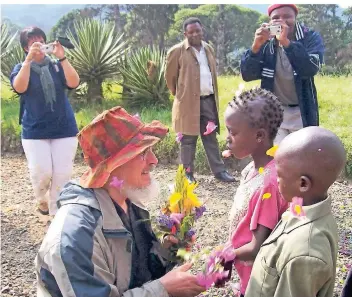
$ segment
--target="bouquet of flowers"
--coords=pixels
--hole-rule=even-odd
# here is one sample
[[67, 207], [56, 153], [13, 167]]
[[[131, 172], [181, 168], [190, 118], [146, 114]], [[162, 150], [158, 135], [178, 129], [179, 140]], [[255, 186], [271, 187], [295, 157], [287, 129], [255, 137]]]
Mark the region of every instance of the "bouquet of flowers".
[[171, 194], [167, 202], [162, 208], [160, 213], [154, 220], [154, 231], [161, 241], [163, 241], [164, 237], [168, 235], [172, 235], [177, 239], [178, 243], [174, 251], [176, 252], [180, 248], [190, 250], [192, 244], [195, 240], [195, 236], [194, 223], [202, 216], [206, 209], [205, 205], [200, 201], [194, 191], [197, 186], [195, 183], [190, 184], [186, 177], [185, 169], [181, 164], [177, 171], [175, 185], [171, 187]]

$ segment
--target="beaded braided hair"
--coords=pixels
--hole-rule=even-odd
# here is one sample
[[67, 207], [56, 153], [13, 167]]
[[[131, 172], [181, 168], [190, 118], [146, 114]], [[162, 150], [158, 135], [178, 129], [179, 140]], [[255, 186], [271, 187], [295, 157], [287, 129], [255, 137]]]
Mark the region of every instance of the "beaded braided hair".
[[[244, 112], [244, 114], [248, 117], [251, 127], [260, 129], [261, 128], [266, 129], [269, 133], [269, 137], [273, 140], [276, 136], [279, 128], [283, 120], [283, 109], [281, 104], [277, 97], [271, 92], [258, 87], [247, 91], [242, 92], [240, 95], [234, 97], [232, 101], [229, 102], [229, 106], [233, 108], [237, 108]], [[254, 107], [256, 103], [262, 103], [258, 105], [261, 109], [259, 114], [255, 113]]]

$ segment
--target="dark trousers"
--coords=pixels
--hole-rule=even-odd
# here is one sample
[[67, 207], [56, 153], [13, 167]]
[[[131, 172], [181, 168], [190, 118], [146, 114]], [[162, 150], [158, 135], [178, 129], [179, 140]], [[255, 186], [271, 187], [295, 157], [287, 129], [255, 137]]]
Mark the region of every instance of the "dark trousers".
[[[218, 118], [216, 105], [214, 95], [213, 95], [201, 100], [200, 103], [200, 129], [202, 142], [206, 153], [209, 165], [213, 174], [221, 172], [225, 170], [224, 162], [222, 160], [220, 155], [219, 146], [216, 135], [216, 130], [208, 135], [202, 135], [206, 131], [206, 127], [209, 121], [216, 123]], [[181, 148], [180, 153], [181, 161], [185, 168], [190, 168], [191, 171], [194, 172], [194, 162], [196, 151], [196, 147], [198, 136], [188, 135], [183, 135], [183, 138], [181, 140]]]
[[346, 279], [343, 290], [342, 291], [341, 297], [351, 297], [352, 295], [352, 268], [351, 268]]

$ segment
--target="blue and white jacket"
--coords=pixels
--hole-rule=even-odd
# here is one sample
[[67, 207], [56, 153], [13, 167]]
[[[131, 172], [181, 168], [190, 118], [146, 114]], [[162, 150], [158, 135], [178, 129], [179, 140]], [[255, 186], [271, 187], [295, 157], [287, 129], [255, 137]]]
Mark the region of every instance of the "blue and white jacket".
[[[295, 84], [304, 128], [310, 126], [315, 126], [319, 125], [319, 119], [317, 95], [313, 76], [318, 73], [323, 62], [324, 45], [321, 36], [316, 32], [309, 29], [296, 22], [296, 40], [290, 42], [289, 47], [284, 49], [293, 69]], [[245, 52], [241, 60], [241, 73], [244, 81], [249, 81], [261, 79], [261, 87], [270, 91], [274, 90], [274, 82], [277, 54], [276, 38], [272, 38], [262, 46], [259, 52], [255, 55], [250, 49]]]
[[[86, 189], [81, 187], [76, 183], [72, 182], [67, 184], [60, 195], [58, 202], [59, 209], [54, 218], [45, 237], [35, 260], [35, 264], [37, 279], [37, 297], [155, 297], [168, 297], [169, 295], [158, 279], [152, 280], [141, 287], [129, 289], [131, 279], [133, 235], [126, 229], [117, 213], [112, 200], [105, 189]], [[150, 253], [152, 261], [157, 261], [158, 265], [153, 266], [158, 270], [154, 275], [167, 272], [170, 263], [168, 251], [163, 249], [155, 236]], [[149, 219], [149, 213], [145, 210], [136, 205], [139, 209], [140, 217]]]

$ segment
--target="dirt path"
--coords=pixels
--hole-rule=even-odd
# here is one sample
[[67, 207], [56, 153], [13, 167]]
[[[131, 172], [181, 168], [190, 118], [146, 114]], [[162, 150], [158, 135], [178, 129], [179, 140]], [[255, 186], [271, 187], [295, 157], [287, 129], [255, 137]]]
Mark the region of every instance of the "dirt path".
[[[2, 188], [1, 215], [1, 251], [2, 255], [1, 272], [1, 296], [36, 296], [36, 283], [33, 264], [36, 253], [39, 248], [46, 229], [47, 217], [41, 215], [36, 211], [26, 165], [24, 157], [12, 156], [2, 158], [2, 168], [1, 172]], [[202, 246], [214, 246], [225, 241], [227, 234], [227, 215], [232, 202], [233, 193], [237, 184], [231, 186], [217, 182], [210, 176], [197, 176], [200, 183], [198, 193], [202, 199], [209, 198], [208, 204], [208, 212], [197, 224], [198, 243]], [[333, 198], [333, 206], [335, 215], [338, 222], [341, 241], [340, 250], [345, 250], [346, 254], [352, 252], [352, 186], [344, 182], [334, 184], [330, 194]], [[343, 281], [347, 274], [347, 269], [352, 263], [352, 257], [339, 252], [335, 293], [339, 297]], [[176, 167], [164, 167], [160, 166], [155, 172], [157, 178], [161, 184], [163, 192], [167, 191], [168, 185], [173, 181]], [[78, 177], [86, 168], [81, 164], [76, 164], [74, 176]], [[225, 291], [211, 290], [207, 296], [226, 296]], [[156, 210], [159, 204], [157, 200], [152, 202], [150, 206], [152, 214]]]

